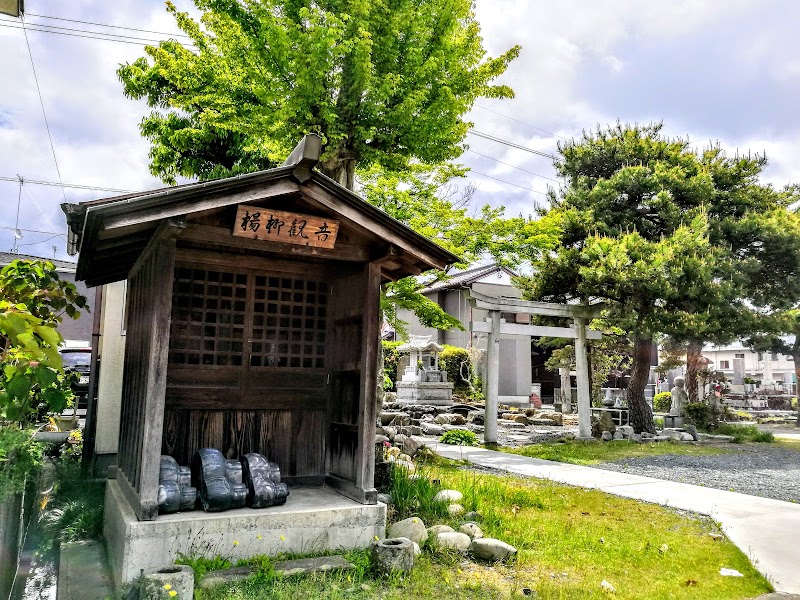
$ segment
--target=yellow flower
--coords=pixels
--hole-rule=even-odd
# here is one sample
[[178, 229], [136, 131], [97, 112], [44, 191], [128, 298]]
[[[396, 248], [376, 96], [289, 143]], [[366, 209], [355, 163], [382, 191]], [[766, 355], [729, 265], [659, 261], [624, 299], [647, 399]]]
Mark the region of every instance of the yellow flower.
[[171, 590], [169, 593], [169, 596], [173, 597], [177, 595], [177, 592], [175, 590]]
[[234, 540], [233, 543], [234, 546], [239, 545], [239, 542], [236, 540]]
[[375, 537], [374, 535], [374, 540], [378, 541], [379, 539], [380, 538], [376, 535]]
[[167, 590], [171, 590], [172, 588], [173, 587], [169, 584], [165, 584], [163, 587], [163, 589]]
[[281, 541], [285, 541], [285, 537], [282, 535], [281, 534], [280, 539]]
[[261, 540], [262, 538], [263, 537], [259, 534], [258, 536], [257, 534], [257, 539]]

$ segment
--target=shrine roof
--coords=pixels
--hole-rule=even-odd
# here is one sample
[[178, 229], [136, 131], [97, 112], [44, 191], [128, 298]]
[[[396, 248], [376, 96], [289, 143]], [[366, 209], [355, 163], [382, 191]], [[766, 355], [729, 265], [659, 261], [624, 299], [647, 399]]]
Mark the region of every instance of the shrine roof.
[[432, 341], [431, 336], [414, 336], [412, 335], [407, 342], [397, 347], [397, 352], [406, 352], [414, 350], [421, 352], [434, 352], [438, 353], [443, 351], [444, 347]]
[[[313, 134], [305, 137], [282, 166], [248, 174], [122, 195], [79, 203], [61, 205], [68, 222], [68, 250], [71, 255], [79, 253], [76, 278], [92, 286], [124, 279], [161, 224], [170, 221], [185, 224], [185, 217], [247, 203], [300, 200], [337, 219], [367, 241], [374, 250], [365, 261], [380, 260], [385, 281], [420, 273], [433, 268], [440, 269], [458, 261], [458, 257], [366, 201], [355, 193], [313, 169], [319, 160], [321, 140]], [[336, 253], [314, 248], [305, 254], [336, 259]], [[296, 246], [298, 253], [306, 246]]]

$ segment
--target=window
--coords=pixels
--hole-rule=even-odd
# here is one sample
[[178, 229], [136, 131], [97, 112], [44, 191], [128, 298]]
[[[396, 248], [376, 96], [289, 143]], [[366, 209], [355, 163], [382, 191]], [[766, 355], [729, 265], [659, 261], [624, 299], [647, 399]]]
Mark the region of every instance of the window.
[[171, 326], [169, 362], [173, 364], [232, 366], [242, 365], [247, 295], [247, 275], [199, 269], [176, 268], [173, 289], [173, 306]]
[[745, 354], [743, 353], [736, 353], [735, 356], [736, 359], [743, 359], [745, 358]]
[[303, 368], [324, 368], [325, 343], [328, 285], [322, 282], [256, 275], [254, 285], [254, 300], [251, 360], [251, 366]]
[[772, 352], [771, 355], [772, 360], [778, 360], [778, 353], [776, 352]]
[[720, 369], [729, 369], [730, 367], [730, 361], [726, 360], [721, 360], [720, 363]]
[[324, 368], [325, 342], [329, 288], [326, 283], [286, 277], [184, 268], [176, 268], [175, 273], [169, 359], [170, 364], [229, 366], [243, 366], [249, 354], [249, 367], [306, 368]]

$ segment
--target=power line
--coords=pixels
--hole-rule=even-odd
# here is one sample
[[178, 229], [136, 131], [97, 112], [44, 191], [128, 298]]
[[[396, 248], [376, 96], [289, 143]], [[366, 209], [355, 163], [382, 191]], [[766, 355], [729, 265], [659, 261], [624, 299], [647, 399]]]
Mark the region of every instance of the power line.
[[31, 23], [30, 26], [35, 26], [44, 30], [54, 30], [76, 32], [91, 34], [101, 36], [106, 36], [110, 38], [116, 38], [139, 41], [145, 41], [158, 42], [164, 40], [149, 38], [144, 38], [140, 36], [131, 36], [113, 33], [108, 33], [97, 31], [57, 26], [35, 23]]
[[[23, 178], [23, 182], [27, 184], [31, 184], [69, 188], [97, 191], [102, 191], [124, 193], [133, 193], [137, 191], [133, 190], [129, 190], [89, 185], [73, 184], [61, 184], [63, 183], [27, 179]], [[20, 179], [16, 177], [0, 176], [0, 181], [7, 181], [18, 182]]]
[[31, 16], [44, 19], [55, 20], [76, 23], [84, 24], [102, 27], [120, 29], [160, 35], [164, 35], [191, 38], [191, 36], [180, 33], [173, 33], [156, 31], [108, 24], [78, 20], [32, 13], [26, 13], [26, 16]]
[[[144, 38], [136, 38], [128, 36], [120, 36], [117, 34], [108, 34], [100, 32], [93, 32], [79, 29], [57, 28], [58, 29], [67, 29], [70, 31], [82, 32], [80, 33], [70, 33], [63, 31], [58, 31], [52, 30], [50, 26], [34, 24], [30, 24], [27, 28], [28, 31], [33, 31], [52, 34], [89, 39], [94, 39], [104, 41], [137, 45], [147, 45], [151, 42], [156, 42], [158, 43], [170, 40], [160, 40]], [[15, 29], [23, 29], [11, 21], [0, 19], [0, 27], [5, 27]], [[188, 45], [183, 45], [188, 49], [194, 49], [194, 46]], [[82, 35], [81, 33], [90, 34], [97, 34], [95, 35]], [[113, 37], [97, 37], [99, 36], [115, 36]], [[129, 38], [127, 39], [114, 39], [117, 38]]]
[[66, 239], [65, 234], [55, 234], [51, 236], [42, 240], [34, 242], [29, 242], [21, 244], [15, 244], [16, 247], [28, 246], [32, 245], [36, 245], [47, 242], [57, 237]]
[[556, 157], [543, 151], [540, 151], [524, 146], [478, 131], [474, 129], [470, 129], [468, 133], [485, 139], [499, 143], [529, 152], [533, 154], [556, 160]]
[[473, 170], [470, 170], [470, 172], [478, 175], [484, 177], [509, 185], [531, 192], [547, 196], [547, 192], [542, 192], [537, 190], [516, 184]]
[[559, 180], [542, 175], [517, 166], [499, 160], [491, 156], [480, 153], [467, 148], [467, 151], [482, 157], [492, 160], [496, 162], [513, 168], [536, 176], [556, 183], [560, 183]]
[[498, 115], [521, 124], [525, 125], [534, 129], [565, 140], [569, 140], [569, 138], [560, 135], [533, 125], [510, 116], [486, 107], [475, 104], [475, 107]]
[[[62, 183], [62, 179], [50, 130], [47, 118], [42, 96], [37, 74], [36, 73], [35, 66], [24, 20], [22, 20], [22, 26], [28, 50], [37, 91], [40, 102], [53, 157], [58, 176], [59, 182]], [[64, 200], [66, 203], [66, 196], [62, 185], [61, 189]], [[19, 185], [22, 185], [21, 180]]]
[[66, 234], [51, 231], [33, 230], [24, 228], [20, 228], [4, 226], [0, 226], [0, 230], [6, 230], [13, 231], [18, 230], [22, 232], [34, 233], [47, 235], [62, 236], [66, 236]]

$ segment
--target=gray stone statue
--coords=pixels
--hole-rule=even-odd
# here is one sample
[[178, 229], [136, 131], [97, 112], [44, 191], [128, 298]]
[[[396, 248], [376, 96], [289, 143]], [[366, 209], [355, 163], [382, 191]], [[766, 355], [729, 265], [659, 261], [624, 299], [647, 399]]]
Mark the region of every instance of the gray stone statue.
[[688, 394], [685, 388], [685, 380], [681, 376], [674, 379], [674, 386], [671, 390], [671, 406], [669, 414], [673, 416], [677, 416], [679, 417], [683, 416], [683, 410], [684, 406], [688, 401]]

